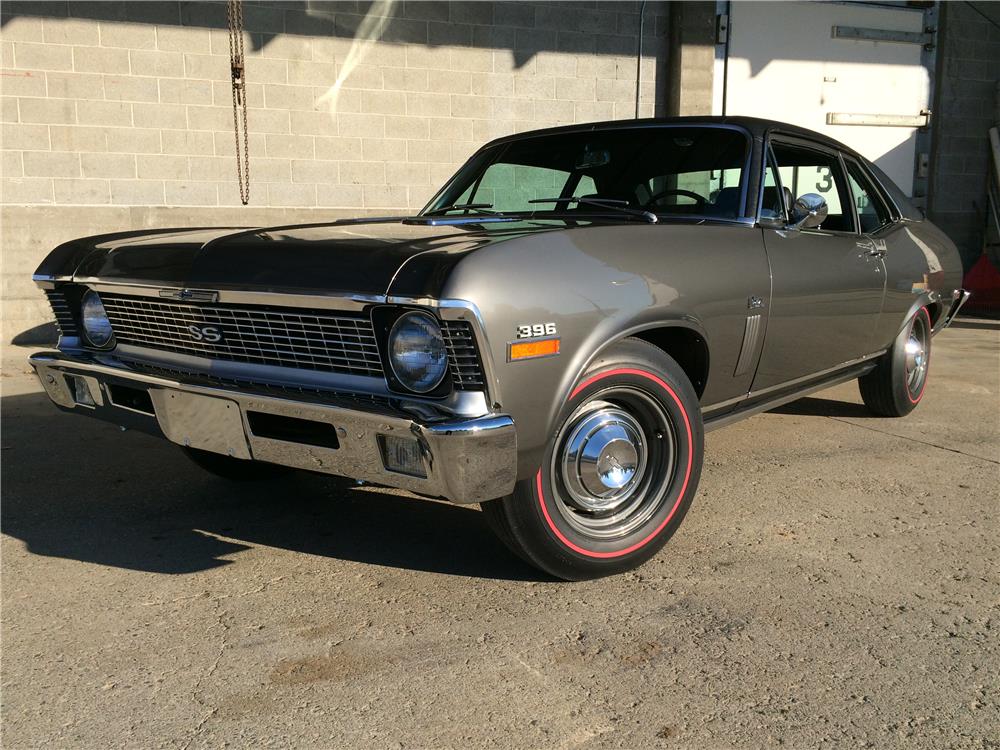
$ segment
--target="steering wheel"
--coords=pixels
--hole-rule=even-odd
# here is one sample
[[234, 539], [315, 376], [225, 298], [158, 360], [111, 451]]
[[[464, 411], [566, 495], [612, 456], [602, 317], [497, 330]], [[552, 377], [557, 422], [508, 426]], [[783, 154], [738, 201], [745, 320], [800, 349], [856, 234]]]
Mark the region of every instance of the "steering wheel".
[[692, 191], [680, 189], [666, 189], [658, 192], [650, 197], [643, 206], [647, 208], [653, 206], [660, 199], [672, 195], [676, 195], [691, 198], [696, 202], [696, 211], [702, 213], [707, 202], [706, 198]]

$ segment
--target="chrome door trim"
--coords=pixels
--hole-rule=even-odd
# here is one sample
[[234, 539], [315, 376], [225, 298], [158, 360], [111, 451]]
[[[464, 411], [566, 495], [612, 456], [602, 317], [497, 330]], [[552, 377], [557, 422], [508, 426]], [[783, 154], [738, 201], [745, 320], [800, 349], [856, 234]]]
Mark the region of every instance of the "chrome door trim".
[[793, 379], [786, 381], [755, 391], [751, 391], [748, 395], [750, 399], [783, 389], [818, 378], [855, 365], [860, 364], [882, 355], [887, 350], [883, 349], [878, 351], [847, 361], [826, 369]]
[[750, 391], [745, 394], [719, 402], [703, 406], [701, 410], [703, 414], [714, 411], [765, 395], [772, 392], [788, 388], [798, 384], [807, 382], [869, 361], [884, 354], [887, 350], [883, 349], [842, 363], [832, 367], [755, 391]]
[[858, 377], [870, 370], [873, 366], [862, 363], [841, 370], [829, 377], [820, 380], [800, 390], [791, 393], [779, 394], [769, 399], [758, 401], [747, 407], [707, 418], [704, 423], [705, 432], [711, 431], [776, 408], [784, 404], [798, 400], [812, 393], [818, 392]]

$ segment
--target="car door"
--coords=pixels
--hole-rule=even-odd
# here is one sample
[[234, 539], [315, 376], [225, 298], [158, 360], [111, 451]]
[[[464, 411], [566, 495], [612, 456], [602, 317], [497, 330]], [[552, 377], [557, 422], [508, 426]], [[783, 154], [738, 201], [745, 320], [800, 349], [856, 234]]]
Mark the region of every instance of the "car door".
[[769, 184], [773, 194], [787, 196], [774, 205], [772, 211], [788, 216], [790, 197], [816, 192], [826, 199], [829, 215], [819, 227], [812, 229], [763, 228], [763, 236], [772, 276], [771, 304], [764, 345], [752, 387], [753, 392], [776, 390], [870, 354], [884, 295], [885, 275], [880, 246], [859, 233], [851, 190], [840, 154], [824, 145], [797, 138], [773, 137], [763, 199], [767, 203]]

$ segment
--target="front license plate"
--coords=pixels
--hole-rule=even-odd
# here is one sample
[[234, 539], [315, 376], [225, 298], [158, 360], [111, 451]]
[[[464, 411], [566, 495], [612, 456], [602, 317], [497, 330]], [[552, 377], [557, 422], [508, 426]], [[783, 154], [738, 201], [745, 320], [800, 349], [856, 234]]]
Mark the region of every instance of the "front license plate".
[[244, 459], [251, 459], [240, 409], [236, 402], [225, 399], [166, 389], [150, 389], [149, 392], [160, 427], [166, 437], [177, 444]]

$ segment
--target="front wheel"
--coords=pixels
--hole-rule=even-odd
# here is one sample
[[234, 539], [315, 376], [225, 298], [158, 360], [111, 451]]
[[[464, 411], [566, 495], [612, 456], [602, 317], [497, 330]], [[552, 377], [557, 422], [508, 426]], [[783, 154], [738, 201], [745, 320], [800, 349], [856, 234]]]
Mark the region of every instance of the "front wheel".
[[560, 415], [557, 428], [547, 448], [542, 465], [532, 478], [518, 482], [512, 495], [483, 504], [486, 519], [503, 542], [527, 562], [561, 579], [572, 580], [595, 578], [635, 568], [653, 556], [676, 531], [693, 498], [701, 472], [703, 433], [697, 396], [680, 366], [664, 352], [642, 341], [629, 339], [613, 347], [590, 367], [573, 390]]
[[891, 349], [882, 356], [874, 370], [859, 378], [859, 389], [864, 403], [874, 414], [885, 417], [900, 417], [909, 414], [921, 400], [927, 381], [930, 361], [932, 324], [927, 308], [921, 306], [896, 338]]

